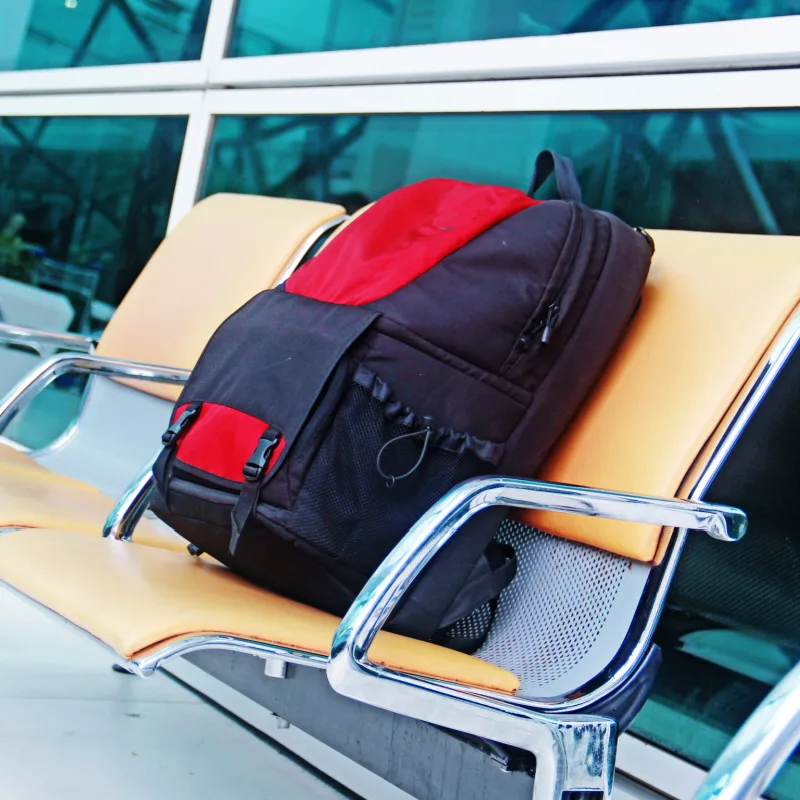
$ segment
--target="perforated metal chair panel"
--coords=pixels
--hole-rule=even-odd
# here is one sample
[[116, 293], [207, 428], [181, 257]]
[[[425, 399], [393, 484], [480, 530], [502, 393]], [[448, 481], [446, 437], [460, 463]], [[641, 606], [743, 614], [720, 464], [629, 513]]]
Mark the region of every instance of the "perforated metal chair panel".
[[549, 535], [515, 521], [505, 521], [497, 538], [515, 548], [518, 560], [518, 575], [500, 597], [494, 622], [485, 643], [475, 655], [508, 670], [520, 677], [521, 687], [517, 695], [539, 699], [559, 697], [583, 685], [603, 670], [617, 653], [628, 631], [651, 568], [623, 557]]

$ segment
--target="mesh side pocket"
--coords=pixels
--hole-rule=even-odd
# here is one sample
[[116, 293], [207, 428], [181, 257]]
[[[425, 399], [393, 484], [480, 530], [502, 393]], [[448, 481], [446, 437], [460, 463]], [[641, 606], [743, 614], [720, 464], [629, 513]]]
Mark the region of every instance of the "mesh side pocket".
[[[383, 404], [359, 383], [353, 383], [338, 409], [328, 432], [308, 470], [292, 514], [290, 525], [294, 534], [326, 555], [366, 576], [370, 575], [392, 548], [424, 512], [453, 486], [467, 478], [490, 471], [491, 467], [469, 451], [455, 452], [429, 446], [416, 471], [389, 487], [379, 472], [376, 463], [379, 451], [388, 441], [418, 429], [387, 418]], [[413, 437], [394, 442], [382, 457], [381, 466], [391, 474], [400, 475], [412, 468], [422, 453], [423, 437]]]

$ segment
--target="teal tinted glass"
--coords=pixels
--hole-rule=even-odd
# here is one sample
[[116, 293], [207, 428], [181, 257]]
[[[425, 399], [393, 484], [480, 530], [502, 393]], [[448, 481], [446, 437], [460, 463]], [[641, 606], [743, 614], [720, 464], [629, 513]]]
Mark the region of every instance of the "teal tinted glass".
[[467, 0], [458, 4], [458, 13], [453, 13], [453, 4], [448, 0], [300, 0], [290, 3], [279, 0], [240, 0], [229, 50], [231, 56], [266, 55], [436, 43], [657, 26], [793, 14], [800, 13], [800, 0], [684, 0], [680, 2], [665, 0], [566, 0], [548, 3], [537, 0]]
[[[0, 321], [37, 328], [92, 334], [98, 333], [164, 236], [186, 128], [186, 118], [121, 117], [117, 118], [0, 118]], [[68, 423], [80, 400], [80, 387], [66, 378], [35, 401], [37, 407], [14, 422], [7, 432], [30, 446], [42, 446]], [[30, 355], [8, 348], [0, 348], [0, 396], [36, 363]]]
[[211, 0], [43, 0], [0, 0], [0, 70], [55, 68], [77, 66], [92, 66], [199, 59]]
[[[537, 151], [549, 146], [574, 159], [586, 203], [616, 213], [634, 225], [730, 232], [800, 234], [800, 110], [751, 111], [530, 114], [487, 114], [265, 117], [230, 117], [218, 119], [210, 150], [203, 194], [228, 191], [334, 201], [354, 210], [404, 184], [436, 176], [503, 184], [526, 189]], [[669, 616], [658, 632], [666, 660], [654, 692], [635, 724], [637, 734], [703, 767], [710, 766], [736, 729], [791, 664], [800, 659], [800, 631], [791, 643], [776, 635], [771, 625], [757, 617], [721, 628], [714, 638], [685, 643], [671, 634]], [[793, 762], [784, 769], [775, 785], [774, 796], [786, 800], [800, 800], [800, 764]]]
[[743, 232], [800, 234], [800, 110], [771, 111], [529, 114], [464, 114], [262, 117], [228, 117], [217, 120], [203, 192], [229, 191], [338, 201], [352, 209], [407, 183], [435, 176], [509, 185], [526, 189], [536, 154], [543, 147], [553, 147], [574, 159], [588, 204], [615, 212], [633, 224], [667, 228]]

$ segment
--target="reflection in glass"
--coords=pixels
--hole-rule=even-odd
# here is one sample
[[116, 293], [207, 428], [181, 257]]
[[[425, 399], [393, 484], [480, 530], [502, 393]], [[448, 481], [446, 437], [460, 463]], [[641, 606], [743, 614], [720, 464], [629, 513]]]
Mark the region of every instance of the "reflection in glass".
[[165, 233], [186, 125], [186, 118], [121, 117], [109, 118], [40, 118], [0, 117], [0, 231], [5, 231], [5, 250], [0, 251], [0, 272], [7, 278], [57, 290], [68, 296], [77, 313], [72, 329], [83, 328], [87, 304], [94, 300], [113, 305], [119, 302]]
[[17, 69], [34, 69], [190, 60], [200, 57], [211, 0], [0, 0], [0, 70]]
[[291, 4], [279, 0], [240, 0], [229, 51], [230, 56], [268, 55], [436, 43], [657, 26], [793, 14], [800, 13], [800, 0], [590, 0], [565, 0], [550, 3], [537, 0], [462, 0], [454, 14], [452, 0], [295, 0]]
[[[0, 321], [36, 328], [98, 335], [120, 301], [165, 234], [186, 126], [186, 118], [20, 118], [0, 117]], [[43, 446], [64, 429], [77, 411], [81, 395], [81, 382], [65, 376], [39, 396], [31, 407], [17, 418], [5, 433], [31, 447]], [[8, 346], [0, 348], [0, 396], [36, 364], [35, 356]]]
[[229, 117], [218, 120], [210, 151], [204, 194], [226, 191], [337, 201], [352, 210], [404, 184], [434, 176], [508, 185], [526, 189], [536, 152], [545, 147], [555, 148], [575, 161], [587, 203], [612, 211], [633, 223], [650, 227], [740, 232], [800, 234], [800, 110], [757, 111], [538, 114], [453, 114], [349, 116]]

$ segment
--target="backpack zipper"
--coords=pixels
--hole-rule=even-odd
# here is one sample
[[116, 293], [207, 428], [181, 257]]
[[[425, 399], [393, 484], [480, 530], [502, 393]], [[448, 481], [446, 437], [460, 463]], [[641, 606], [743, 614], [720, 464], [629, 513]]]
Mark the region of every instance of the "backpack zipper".
[[582, 237], [584, 228], [584, 221], [582, 209], [579, 203], [573, 204], [579, 223], [579, 239], [570, 261], [566, 266], [561, 276], [550, 303], [545, 311], [527, 333], [523, 334], [520, 341], [525, 339], [529, 342], [532, 337], [539, 335], [539, 341], [543, 344], [548, 344], [552, 338], [552, 334], [559, 320], [561, 309], [561, 301], [574, 266]]

